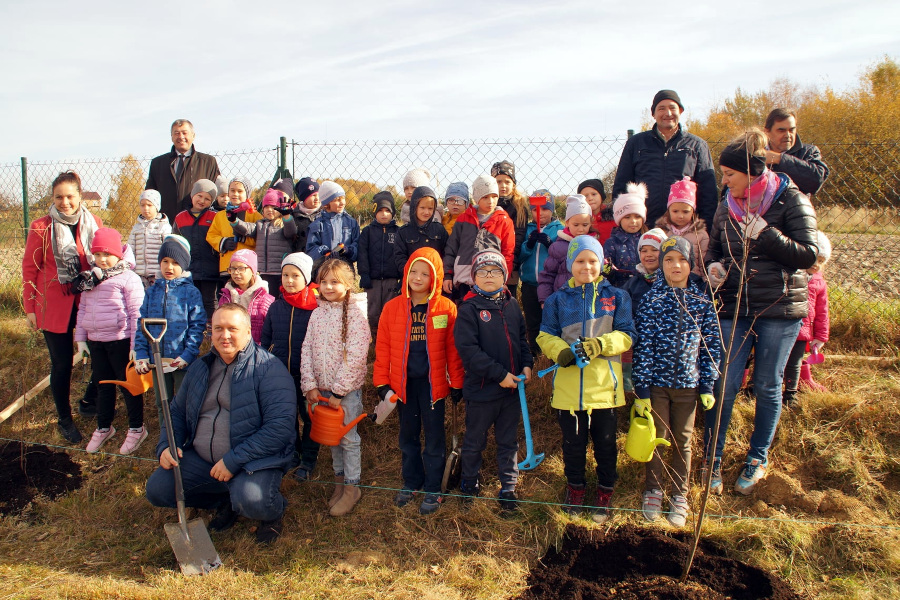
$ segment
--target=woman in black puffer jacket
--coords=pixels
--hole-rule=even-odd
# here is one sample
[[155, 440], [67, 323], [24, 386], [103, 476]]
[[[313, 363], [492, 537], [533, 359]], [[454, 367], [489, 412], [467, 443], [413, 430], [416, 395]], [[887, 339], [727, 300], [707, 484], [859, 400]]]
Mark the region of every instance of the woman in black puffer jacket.
[[[735, 484], [734, 490], [747, 496], [768, 471], [768, 453], [782, 409], [782, 380], [785, 365], [807, 311], [807, 270], [817, 259], [816, 215], [807, 196], [801, 193], [787, 175], [769, 170], [765, 164], [766, 137], [755, 128], [740, 136], [723, 151], [719, 163], [727, 191], [714, 216], [705, 261], [718, 306], [724, 344], [727, 349], [734, 329], [733, 343], [725, 359], [729, 367], [726, 379], [718, 381], [716, 398], [724, 384], [724, 398], [713, 466], [713, 492], [722, 493], [721, 457], [735, 399], [741, 383], [744, 367], [751, 349], [756, 348], [753, 381], [756, 400], [754, 427], [746, 463]], [[707, 411], [705, 437], [708, 461], [711, 435], [717, 411]]]

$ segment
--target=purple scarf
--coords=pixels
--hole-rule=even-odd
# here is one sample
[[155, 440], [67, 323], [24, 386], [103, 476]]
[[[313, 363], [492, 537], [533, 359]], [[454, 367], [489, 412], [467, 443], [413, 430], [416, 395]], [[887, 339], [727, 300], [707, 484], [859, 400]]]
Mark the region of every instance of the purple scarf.
[[751, 181], [746, 191], [747, 198], [735, 199], [729, 189], [726, 196], [730, 217], [741, 223], [747, 215], [763, 217], [773, 202], [781, 181], [777, 174], [767, 168], [761, 175]]

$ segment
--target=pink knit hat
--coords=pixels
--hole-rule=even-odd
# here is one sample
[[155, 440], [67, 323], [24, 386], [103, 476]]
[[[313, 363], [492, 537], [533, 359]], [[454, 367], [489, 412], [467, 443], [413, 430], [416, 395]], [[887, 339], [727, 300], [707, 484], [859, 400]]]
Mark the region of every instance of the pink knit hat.
[[261, 206], [264, 207], [268, 206], [277, 207], [281, 206], [282, 202], [282, 198], [286, 195], [282, 191], [276, 188], [270, 188], [265, 194]]
[[237, 262], [245, 264], [255, 273], [258, 271], [258, 259], [257, 255], [254, 251], [247, 249], [242, 249], [234, 252], [230, 260], [229, 266]]
[[616, 226], [618, 226], [623, 217], [629, 214], [636, 214], [646, 220], [646, 207], [645, 203], [648, 193], [647, 187], [643, 182], [637, 183], [627, 183], [626, 192], [620, 194], [613, 203], [613, 215]]
[[90, 248], [92, 255], [93, 253], [104, 252], [116, 256], [121, 260], [123, 258], [124, 250], [120, 233], [116, 230], [111, 228], [101, 228], [95, 231]]
[[692, 181], [690, 177], [684, 176], [683, 180], [675, 182], [671, 185], [667, 203], [667, 207], [675, 203], [684, 203], [689, 205], [692, 209], [696, 210], [696, 199], [697, 187], [696, 183]]

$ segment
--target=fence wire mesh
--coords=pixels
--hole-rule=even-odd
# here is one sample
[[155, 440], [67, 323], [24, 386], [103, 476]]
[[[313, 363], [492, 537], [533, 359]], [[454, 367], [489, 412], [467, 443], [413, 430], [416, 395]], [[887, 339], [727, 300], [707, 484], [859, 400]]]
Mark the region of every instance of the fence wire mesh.
[[[214, 152], [223, 175], [247, 177], [257, 189], [265, 188], [278, 167], [287, 167], [296, 178], [337, 179], [347, 191], [347, 211], [364, 223], [370, 219], [370, 200], [377, 191], [390, 189], [400, 202], [403, 174], [417, 166], [429, 170], [434, 189], [441, 197], [449, 184], [456, 181], [470, 182], [480, 174], [488, 172], [495, 161], [506, 159], [516, 163], [518, 186], [526, 193], [545, 187], [560, 198], [574, 191], [581, 180], [600, 177], [610, 187], [626, 137], [610, 138], [597, 138], [407, 141], [288, 142], [285, 165], [280, 164], [280, 147]], [[900, 141], [817, 144], [831, 172], [823, 188], [813, 199], [821, 229], [828, 233], [835, 248], [827, 272], [832, 310], [844, 318], [867, 324], [867, 331], [884, 332], [884, 341], [896, 346], [900, 322]], [[50, 182], [60, 172], [71, 168], [82, 176], [86, 202], [104, 222], [127, 235], [138, 214], [138, 198], [146, 180], [151, 157], [126, 156], [122, 158], [33, 161], [0, 165], [0, 295], [9, 303], [15, 303], [21, 292], [21, 263], [28, 221], [45, 215], [50, 203]], [[727, 142], [710, 142], [714, 158]]]

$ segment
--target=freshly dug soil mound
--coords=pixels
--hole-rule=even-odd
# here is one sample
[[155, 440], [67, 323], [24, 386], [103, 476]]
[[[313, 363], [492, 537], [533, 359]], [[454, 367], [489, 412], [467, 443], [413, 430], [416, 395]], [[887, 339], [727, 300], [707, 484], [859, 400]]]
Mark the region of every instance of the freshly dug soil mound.
[[0, 450], [0, 514], [12, 514], [20, 511], [37, 496], [42, 496], [52, 500], [63, 494], [79, 488], [82, 482], [79, 465], [63, 452], [55, 452], [42, 445], [29, 445], [18, 442], [7, 442]]
[[660, 530], [646, 529], [628, 525], [614, 529], [606, 534], [569, 524], [559, 549], [551, 548], [529, 575], [529, 588], [519, 598], [525, 599], [616, 599], [705, 600], [716, 599], [753, 600], [759, 599], [796, 600], [800, 598], [784, 581], [763, 570], [723, 556], [713, 545], [702, 542], [695, 557], [689, 578], [684, 584], [678, 581], [689, 550], [689, 535], [679, 532], [669, 535]]

